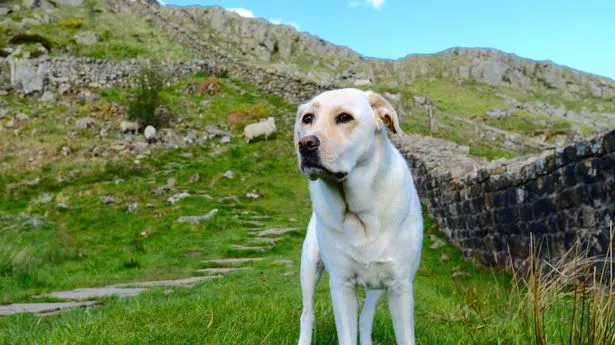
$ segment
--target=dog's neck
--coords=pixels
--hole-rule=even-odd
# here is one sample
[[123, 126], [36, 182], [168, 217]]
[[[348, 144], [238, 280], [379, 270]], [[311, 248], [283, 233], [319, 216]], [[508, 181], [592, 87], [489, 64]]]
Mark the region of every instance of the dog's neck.
[[336, 194], [345, 203], [344, 226], [344, 231], [351, 242], [356, 246], [363, 246], [371, 242], [380, 232], [380, 217], [378, 211], [382, 205], [375, 205], [376, 200], [385, 201], [385, 197], [379, 194], [386, 192], [382, 186], [387, 179], [393, 155], [393, 146], [383, 130], [377, 137], [374, 152], [358, 162], [343, 181], [324, 181], [331, 193]]

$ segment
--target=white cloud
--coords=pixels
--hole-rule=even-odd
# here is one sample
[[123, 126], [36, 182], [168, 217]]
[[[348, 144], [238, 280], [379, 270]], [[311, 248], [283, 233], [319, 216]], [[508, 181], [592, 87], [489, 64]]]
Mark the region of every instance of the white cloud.
[[364, 5], [368, 5], [373, 7], [378, 10], [382, 9], [381, 8], [384, 4], [385, 0], [361, 0], [363, 1], [355, 0], [350, 0], [348, 3], [349, 7], [355, 8]]
[[385, 0], [367, 0], [368, 4], [369, 4], [375, 8], [379, 10], [383, 5]]
[[293, 27], [298, 31], [300, 31], [300, 27], [296, 22], [290, 21], [286, 21], [276, 18], [270, 20], [269, 19], [270, 23], [277, 25], [288, 25]]
[[250, 10], [243, 8], [229, 8], [228, 11], [234, 12], [240, 16], [246, 18], [253, 18], [255, 17], [253, 12]]

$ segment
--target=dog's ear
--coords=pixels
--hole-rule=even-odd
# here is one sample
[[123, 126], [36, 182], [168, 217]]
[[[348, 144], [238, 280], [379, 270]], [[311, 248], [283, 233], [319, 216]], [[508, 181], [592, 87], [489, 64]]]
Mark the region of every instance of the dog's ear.
[[376, 117], [377, 122], [384, 123], [391, 132], [398, 135], [404, 134], [400, 127], [398, 115], [392, 106], [384, 97], [379, 94], [370, 90], [365, 92]]

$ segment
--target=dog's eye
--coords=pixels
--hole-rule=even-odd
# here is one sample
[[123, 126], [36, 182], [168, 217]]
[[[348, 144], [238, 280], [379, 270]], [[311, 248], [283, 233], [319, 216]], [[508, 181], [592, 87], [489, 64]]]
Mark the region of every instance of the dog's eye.
[[312, 123], [314, 115], [308, 113], [303, 116], [302, 121], [304, 124], [308, 124]]
[[346, 123], [350, 122], [351, 121], [355, 119], [350, 115], [346, 113], [340, 113], [335, 119], [337, 124]]

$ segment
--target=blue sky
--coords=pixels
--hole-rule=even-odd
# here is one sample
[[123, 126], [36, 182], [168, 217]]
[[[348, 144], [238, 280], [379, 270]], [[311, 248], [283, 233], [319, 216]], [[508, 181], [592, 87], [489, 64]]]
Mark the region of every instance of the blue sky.
[[302, 31], [317, 35], [330, 42], [348, 47], [366, 56], [385, 58], [398, 58], [413, 53], [435, 53], [451, 47], [490, 47], [537, 60], [549, 60], [581, 70], [615, 79], [615, 0], [521, 0], [517, 1], [487, 0], [320, 0], [303, 1], [298, 0], [166, 0], [169, 5], [218, 5], [228, 9], [237, 9], [244, 16], [252, 15], [272, 21], [292, 24]]

